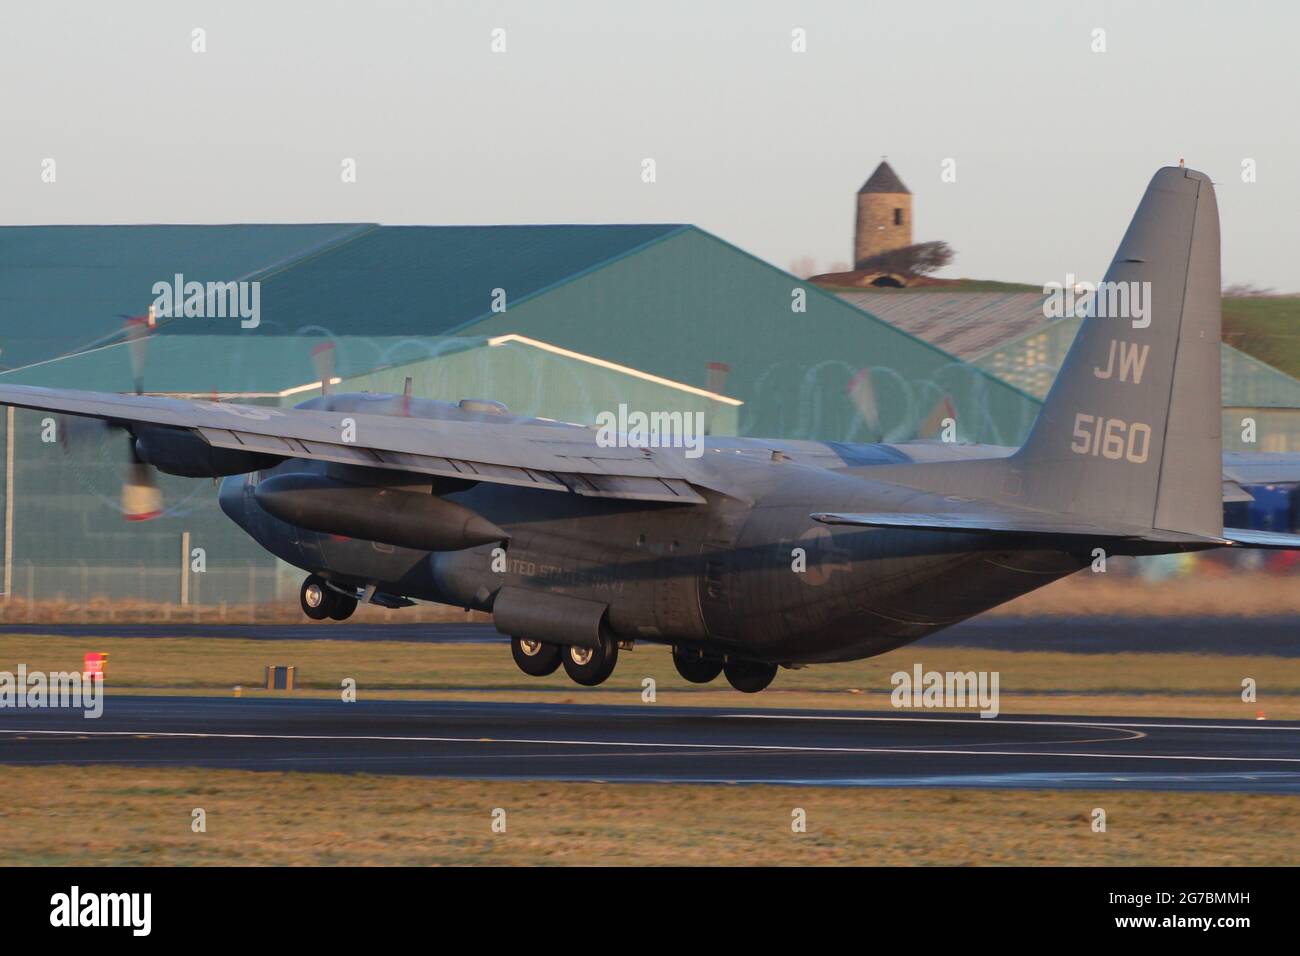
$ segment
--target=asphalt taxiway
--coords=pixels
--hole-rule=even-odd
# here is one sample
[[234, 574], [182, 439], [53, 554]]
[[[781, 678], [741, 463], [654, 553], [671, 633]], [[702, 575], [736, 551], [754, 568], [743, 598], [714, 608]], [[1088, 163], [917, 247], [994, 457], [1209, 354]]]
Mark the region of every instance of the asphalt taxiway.
[[1300, 793], [1300, 723], [1258, 721], [938, 715], [924, 713], [673, 708], [652, 704], [628, 706], [412, 701], [340, 701], [319, 699], [110, 696], [99, 719], [87, 719], [73, 709], [0, 709], [0, 764], [166, 765], [289, 771], [356, 772], [490, 779], [532, 779], [643, 782], [764, 783], [848, 786], [1139, 789]]

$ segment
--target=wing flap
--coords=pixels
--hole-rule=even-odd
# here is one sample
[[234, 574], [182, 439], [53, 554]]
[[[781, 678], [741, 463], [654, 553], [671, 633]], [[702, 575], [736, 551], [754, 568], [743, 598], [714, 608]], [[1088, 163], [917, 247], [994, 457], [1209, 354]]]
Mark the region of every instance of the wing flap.
[[390, 469], [442, 477], [507, 484], [553, 491], [567, 491], [572, 490], [554, 474], [522, 467], [499, 465], [403, 452], [390, 452], [362, 447], [312, 441], [305, 442], [269, 436], [202, 428], [197, 429], [209, 443], [217, 447], [235, 448], [283, 456], [303, 457], [340, 463]]
[[705, 499], [686, 482], [679, 479], [635, 476], [613, 476], [601, 474], [575, 474], [566, 477], [572, 479], [568, 484], [569, 490], [583, 496], [635, 500], [662, 501], [698, 504], [705, 503]]

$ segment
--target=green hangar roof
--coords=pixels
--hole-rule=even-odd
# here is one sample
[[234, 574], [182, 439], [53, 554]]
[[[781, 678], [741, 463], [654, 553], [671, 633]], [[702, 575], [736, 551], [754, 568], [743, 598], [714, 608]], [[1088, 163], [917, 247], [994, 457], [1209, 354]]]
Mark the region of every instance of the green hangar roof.
[[[950, 416], [959, 439], [1015, 445], [1037, 414], [1038, 402], [1019, 390], [694, 226], [684, 225], [532, 225], [526, 226], [335, 226], [334, 233], [286, 239], [258, 266], [238, 256], [239, 230], [294, 227], [101, 227], [121, 247], [116, 261], [133, 263], [129, 287], [115, 277], [111, 299], [95, 286], [111, 270], [72, 243], [61, 266], [72, 280], [64, 314], [99, 316], [95, 332], [110, 343], [84, 350], [91, 325], [75, 322], [60, 352], [84, 351], [6, 373], [7, 382], [118, 391], [133, 381], [119, 315], [145, 312], [155, 284], [182, 272], [186, 281], [219, 282], [257, 280], [261, 308], [255, 328], [243, 328], [239, 318], [161, 317], [149, 345], [144, 387], [156, 392], [305, 398], [319, 376], [311, 362], [312, 347], [327, 339], [335, 342], [336, 373], [347, 380], [517, 335], [592, 361], [538, 364], [539, 393], [560, 394], [547, 376], [574, 374], [573, 388], [582, 389], [601, 361], [737, 399], [739, 435], [873, 442], [932, 436]], [[164, 230], [186, 252], [212, 245], [203, 255], [171, 256], [155, 230]], [[0, 329], [13, 328], [12, 303], [0, 295]], [[492, 398], [487, 375], [474, 397]], [[460, 375], [446, 379], [446, 390], [466, 384]], [[464, 393], [424, 395], [454, 401]], [[431, 372], [416, 377], [425, 383], [441, 381]]]
[[[687, 227], [675, 225], [528, 225], [510, 226], [375, 227], [262, 277], [263, 335], [303, 332], [305, 323], [321, 327], [338, 336], [430, 336], [451, 333], [492, 311], [495, 289], [505, 293], [497, 306], [506, 308], [559, 283], [576, 277]], [[238, 323], [221, 318], [199, 324], [187, 319], [165, 324], [164, 333], [244, 334]]]
[[152, 285], [179, 272], [196, 279], [240, 279], [283, 266], [328, 246], [338, 244], [371, 226], [335, 225], [272, 225], [14, 226], [0, 227], [0, 367], [17, 367], [82, 349], [120, 332], [124, 316], [144, 313], [153, 298]]
[[[0, 227], [0, 366], [16, 368], [117, 339], [125, 317], [146, 313], [157, 281], [171, 283], [178, 272], [189, 282], [259, 280], [266, 324], [261, 334], [294, 333], [316, 324], [337, 335], [432, 335], [446, 333], [489, 311], [492, 290], [504, 287], [507, 302], [516, 301], [686, 227], [675, 225], [616, 225], [389, 227], [362, 224], [186, 226], [182, 225]], [[160, 334], [230, 334], [246, 332], [229, 319], [190, 319], [159, 323]]]

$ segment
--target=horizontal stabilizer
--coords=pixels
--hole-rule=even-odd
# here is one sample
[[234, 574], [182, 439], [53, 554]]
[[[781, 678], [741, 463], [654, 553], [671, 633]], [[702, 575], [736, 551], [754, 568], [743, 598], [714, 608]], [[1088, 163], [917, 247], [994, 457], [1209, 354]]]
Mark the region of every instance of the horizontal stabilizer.
[[1236, 452], [1228, 451], [1223, 453], [1223, 474], [1225, 481], [1231, 480], [1243, 485], [1282, 484], [1300, 482], [1300, 452]]
[[1263, 549], [1300, 550], [1300, 534], [1295, 534], [1245, 529], [1225, 528], [1224, 535], [1233, 547]]
[[1069, 515], [998, 508], [985, 511], [928, 514], [924, 513], [814, 513], [809, 517], [824, 524], [988, 534], [1001, 534], [1026, 537], [1046, 536], [1064, 539], [1119, 539], [1185, 545], [1222, 546], [1228, 543], [1224, 539], [1189, 533], [1165, 531], [1160, 529], [1087, 523]]
[[1222, 483], [1223, 502], [1228, 503], [1235, 503], [1250, 502], [1255, 500], [1254, 496], [1237, 482], [1232, 480], [1224, 479]]

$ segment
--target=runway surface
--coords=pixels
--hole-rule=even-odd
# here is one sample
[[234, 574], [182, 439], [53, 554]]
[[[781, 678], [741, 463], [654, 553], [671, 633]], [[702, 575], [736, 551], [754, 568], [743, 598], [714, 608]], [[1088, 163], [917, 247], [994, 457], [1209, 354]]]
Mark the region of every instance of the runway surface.
[[901, 712], [791, 711], [624, 706], [402, 701], [344, 702], [331, 700], [113, 696], [107, 698], [102, 718], [89, 720], [72, 710], [0, 709], [0, 763], [34, 765], [55, 763], [195, 766], [284, 771], [358, 772], [468, 778], [783, 784], [848, 786], [1201, 790], [1300, 793], [1300, 723], [1101, 718], [942, 716]]
[[[1016, 618], [991, 616], [972, 619], [923, 639], [917, 647], [977, 647], [1000, 650], [1055, 651], [1072, 653], [1173, 652], [1300, 657], [1300, 615], [1241, 618], [1044, 617]], [[309, 623], [298, 624], [187, 624], [180, 622], [151, 625], [62, 624], [2, 625], [0, 633], [53, 634], [76, 637], [203, 637], [266, 640], [339, 640], [432, 643], [496, 643], [506, 641], [490, 623], [401, 624]]]
[[198, 624], [179, 622], [152, 624], [42, 624], [0, 625], [0, 634], [47, 634], [68, 637], [104, 638], [109, 637], [142, 638], [217, 638], [274, 641], [333, 640], [370, 642], [375, 641], [391, 641], [409, 643], [442, 643], [461, 644], [504, 643], [508, 640], [489, 623], [367, 624], [354, 623], [310, 622], [305, 619], [301, 624]]

